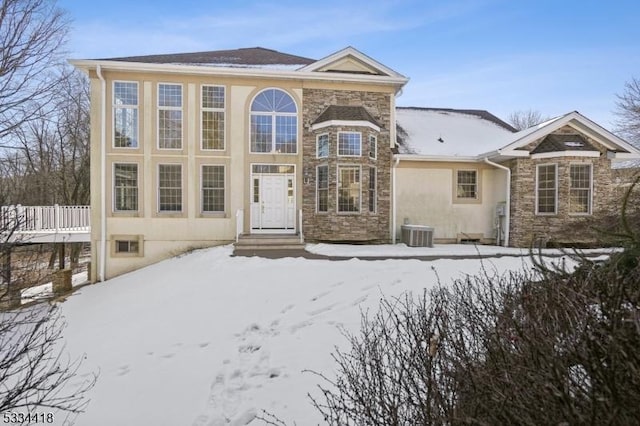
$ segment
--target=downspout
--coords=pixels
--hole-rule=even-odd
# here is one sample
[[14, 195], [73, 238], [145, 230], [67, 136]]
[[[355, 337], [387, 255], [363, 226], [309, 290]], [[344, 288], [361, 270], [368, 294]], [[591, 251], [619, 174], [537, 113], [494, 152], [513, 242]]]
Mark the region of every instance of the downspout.
[[101, 66], [97, 65], [96, 71], [97, 75], [101, 82], [101, 124], [100, 135], [101, 157], [101, 205], [100, 222], [101, 230], [100, 245], [99, 276], [98, 278], [101, 282], [105, 280], [106, 258], [106, 121], [106, 82], [101, 72]]
[[505, 170], [507, 174], [506, 195], [506, 208], [505, 221], [504, 244], [505, 248], [509, 246], [510, 224], [510, 209], [511, 187], [511, 169], [505, 166], [496, 163], [489, 160], [487, 156], [483, 159], [486, 163], [500, 169]]
[[399, 157], [396, 157], [392, 166], [392, 189], [393, 193], [392, 200], [392, 243], [396, 245], [396, 204], [397, 206], [396, 199], [397, 195], [396, 186], [397, 188], [396, 181], [396, 169], [400, 161]]

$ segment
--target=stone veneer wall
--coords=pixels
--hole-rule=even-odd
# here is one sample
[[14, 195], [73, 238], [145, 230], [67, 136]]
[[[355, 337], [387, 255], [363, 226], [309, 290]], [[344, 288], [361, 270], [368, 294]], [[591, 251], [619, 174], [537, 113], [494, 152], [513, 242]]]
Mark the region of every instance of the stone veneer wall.
[[[390, 186], [391, 160], [390, 138], [391, 94], [374, 92], [315, 89], [303, 89], [303, 232], [307, 241], [325, 241], [390, 242], [390, 204], [391, 190]], [[311, 124], [329, 105], [362, 106], [382, 125], [379, 133], [368, 127], [334, 126], [312, 131]], [[337, 213], [337, 165], [361, 165], [361, 211], [357, 213]], [[357, 131], [362, 133], [362, 157], [337, 157], [337, 135], [338, 131]], [[328, 213], [316, 213], [316, 169], [317, 165], [328, 165], [329, 180]], [[375, 166], [377, 171], [377, 206], [375, 214], [368, 211], [369, 166]], [[316, 159], [316, 135], [329, 133], [329, 158]], [[377, 159], [373, 160], [368, 157], [369, 148], [368, 135], [377, 135]]]
[[[616, 197], [610, 162], [607, 158], [606, 149], [593, 140], [584, 135], [594, 147], [596, 147], [602, 152], [600, 158], [576, 157], [557, 157], [540, 159], [518, 158], [508, 163], [512, 173], [511, 196], [510, 246], [527, 247], [534, 245], [554, 243], [565, 244], [588, 244], [597, 242], [583, 235], [584, 221], [590, 217], [606, 214], [616, 207]], [[569, 189], [570, 181], [569, 170], [570, 164], [592, 164], [593, 182], [592, 215], [569, 215]], [[536, 179], [536, 166], [541, 164], [557, 164], [558, 180], [558, 203], [556, 215], [535, 215]], [[576, 133], [576, 130], [563, 128], [555, 133]], [[535, 143], [526, 148], [533, 149]]]

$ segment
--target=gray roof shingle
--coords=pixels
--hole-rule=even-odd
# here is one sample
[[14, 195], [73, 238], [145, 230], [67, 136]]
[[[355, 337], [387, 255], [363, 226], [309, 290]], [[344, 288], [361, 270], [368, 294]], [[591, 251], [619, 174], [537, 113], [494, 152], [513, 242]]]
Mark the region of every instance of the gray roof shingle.
[[367, 121], [379, 127], [382, 127], [374, 117], [362, 106], [347, 106], [331, 105], [324, 110], [311, 125], [335, 120], [350, 121]]
[[245, 66], [284, 65], [307, 65], [316, 61], [312, 59], [298, 56], [259, 47], [245, 48], [230, 50], [223, 50], [199, 52], [166, 54], [109, 58], [101, 60], [165, 64], [200, 64], [230, 66]]

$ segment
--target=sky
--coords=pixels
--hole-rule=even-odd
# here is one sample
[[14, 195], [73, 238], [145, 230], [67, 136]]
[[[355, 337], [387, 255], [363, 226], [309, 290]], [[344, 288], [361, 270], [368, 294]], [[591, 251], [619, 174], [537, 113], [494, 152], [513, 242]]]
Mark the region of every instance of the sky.
[[640, 75], [640, 3], [636, 0], [535, 0], [458, 0], [442, 1], [420, 0], [365, 0], [281, 1], [259, 0], [222, 1], [111, 0], [104, 1], [58, 0], [58, 5], [67, 11], [72, 23], [68, 47], [70, 58], [81, 59], [230, 49], [259, 46], [318, 60], [348, 46], [352, 46], [411, 79], [396, 102], [401, 106], [485, 109], [504, 119], [513, 111], [533, 109], [551, 117], [576, 110], [609, 129], [615, 130], [616, 94], [623, 93], [625, 82]]

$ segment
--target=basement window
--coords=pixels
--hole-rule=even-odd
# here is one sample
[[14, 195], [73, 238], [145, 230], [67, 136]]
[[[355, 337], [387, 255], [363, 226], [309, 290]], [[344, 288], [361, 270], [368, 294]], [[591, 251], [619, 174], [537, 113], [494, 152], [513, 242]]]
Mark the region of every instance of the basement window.
[[141, 235], [118, 235], [111, 237], [113, 238], [112, 242], [111, 255], [115, 257], [135, 257], [142, 256], [142, 244], [143, 240]]
[[129, 240], [117, 240], [116, 243], [116, 253], [138, 253], [139, 249], [139, 243], [137, 240], [133, 241]]

